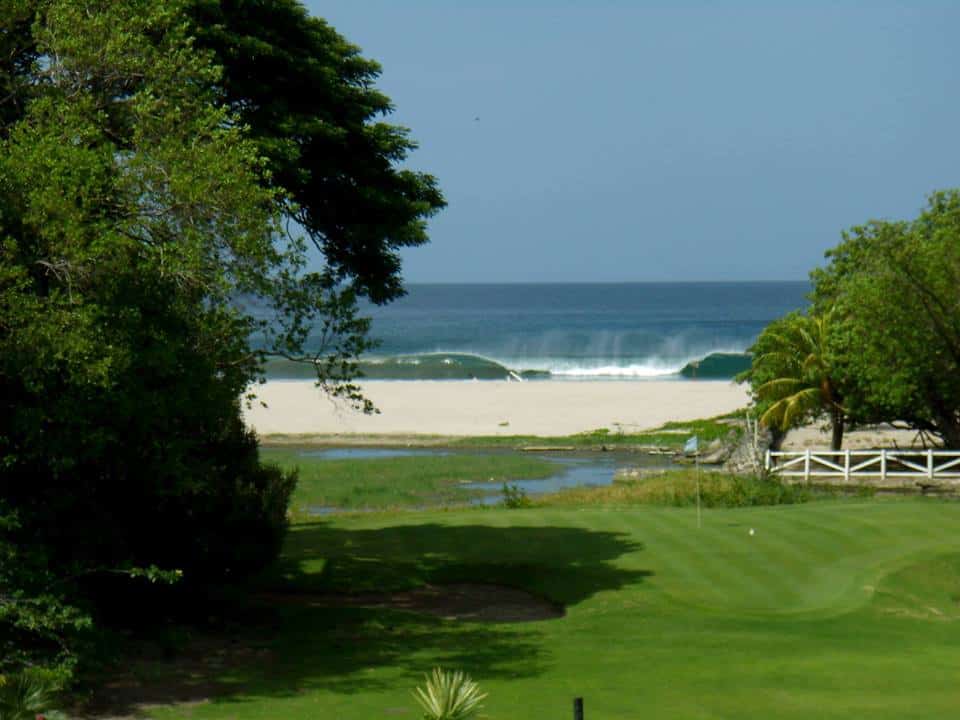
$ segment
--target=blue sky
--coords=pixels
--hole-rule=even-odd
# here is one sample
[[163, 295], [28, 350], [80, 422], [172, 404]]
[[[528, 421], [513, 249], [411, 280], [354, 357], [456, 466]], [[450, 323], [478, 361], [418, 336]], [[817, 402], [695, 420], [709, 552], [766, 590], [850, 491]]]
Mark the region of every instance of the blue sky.
[[914, 216], [931, 190], [960, 186], [960, 94], [958, 90], [960, 2], [710, 2], [379, 0], [329, 0], [306, 2], [313, 14], [324, 18], [385, 68], [379, 86], [397, 105], [391, 121], [410, 127], [420, 146], [408, 165], [437, 175], [450, 206], [431, 223], [431, 245], [404, 252], [404, 277], [411, 282], [803, 280], [845, 228], [874, 217], [899, 218]]

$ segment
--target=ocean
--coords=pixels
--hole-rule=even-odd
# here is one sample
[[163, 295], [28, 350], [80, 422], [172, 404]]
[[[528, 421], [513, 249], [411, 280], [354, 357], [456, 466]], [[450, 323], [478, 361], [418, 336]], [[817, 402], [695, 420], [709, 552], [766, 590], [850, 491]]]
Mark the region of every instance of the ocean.
[[[372, 318], [372, 333], [380, 346], [362, 359], [361, 370], [368, 379], [533, 380], [574, 380], [717, 379], [730, 378], [750, 365], [746, 350], [768, 322], [784, 314], [807, 306], [808, 282], [721, 282], [709, 283], [528, 284], [409, 284], [407, 296], [385, 307], [363, 306], [364, 314]], [[268, 379], [310, 377], [311, 368], [278, 361], [267, 364]]]

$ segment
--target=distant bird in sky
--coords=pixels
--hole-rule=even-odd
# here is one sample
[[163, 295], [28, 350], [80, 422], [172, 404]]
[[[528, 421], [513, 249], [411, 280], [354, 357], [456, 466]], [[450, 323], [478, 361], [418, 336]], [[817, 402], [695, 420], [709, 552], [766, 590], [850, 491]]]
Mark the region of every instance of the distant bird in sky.
[[477, 115], [474, 119], [475, 123], [476, 122], [480, 121], [480, 117], [478, 116]]

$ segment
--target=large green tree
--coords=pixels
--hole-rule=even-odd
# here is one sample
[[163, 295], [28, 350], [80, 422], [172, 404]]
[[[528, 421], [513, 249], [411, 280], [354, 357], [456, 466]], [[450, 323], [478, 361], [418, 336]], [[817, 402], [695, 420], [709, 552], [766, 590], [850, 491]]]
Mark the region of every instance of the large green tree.
[[[359, 293], [381, 303], [401, 293], [397, 248], [425, 241], [424, 222], [443, 202], [430, 177], [396, 168], [412, 145], [402, 130], [374, 121], [390, 104], [370, 87], [377, 70], [321, 21], [310, 20], [296, 2], [209, 5], [173, 0], [0, 0], [0, 407], [0, 579], [10, 584], [0, 594], [0, 662], [28, 662], [30, 653], [69, 655], [68, 634], [90, 627], [83, 608], [104, 611], [107, 601], [153, 585], [130, 585], [130, 578], [160, 577], [153, 568], [181, 571], [185, 587], [236, 580], [268, 563], [280, 546], [293, 478], [260, 463], [255, 439], [241, 421], [241, 396], [260, 376], [269, 353], [317, 360], [318, 379], [330, 392], [363, 403], [350, 379], [355, 358], [367, 345], [368, 323], [356, 316]], [[244, 70], [266, 46], [282, 56], [291, 73], [301, 63], [314, 74], [253, 80]], [[308, 265], [310, 242], [325, 252], [326, 265], [313, 272]], [[306, 234], [287, 231], [291, 218], [302, 222]], [[297, 29], [311, 42], [295, 43]], [[255, 15], [269, 5], [277, 14]]]
[[310, 17], [298, 0], [196, 0], [192, 3], [193, 31], [200, 47], [211, 49], [223, 70], [219, 88], [228, 107], [250, 128], [250, 135], [267, 159], [270, 185], [284, 190], [286, 214], [298, 222], [338, 280], [350, 280], [359, 293], [380, 304], [402, 295], [398, 249], [427, 242], [426, 220], [445, 205], [433, 176], [397, 167], [416, 146], [406, 129], [383, 121], [392, 109], [391, 101], [374, 86], [381, 69], [321, 19]]
[[843, 242], [828, 253], [829, 265], [813, 273], [815, 306], [836, 308], [830, 351], [834, 368], [844, 388], [844, 404], [853, 419], [860, 422], [899, 422], [939, 437], [947, 447], [960, 449], [960, 247], [960, 191], [933, 193], [925, 209], [912, 221], [873, 221], [845, 232]]

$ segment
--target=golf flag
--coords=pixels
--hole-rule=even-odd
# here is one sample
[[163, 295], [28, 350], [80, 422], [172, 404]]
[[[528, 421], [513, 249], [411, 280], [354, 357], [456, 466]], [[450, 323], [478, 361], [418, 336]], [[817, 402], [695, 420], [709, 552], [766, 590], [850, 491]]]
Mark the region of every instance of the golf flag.
[[698, 437], [695, 435], [689, 438], [686, 442], [684, 446], [684, 454], [696, 454], [698, 451]]

